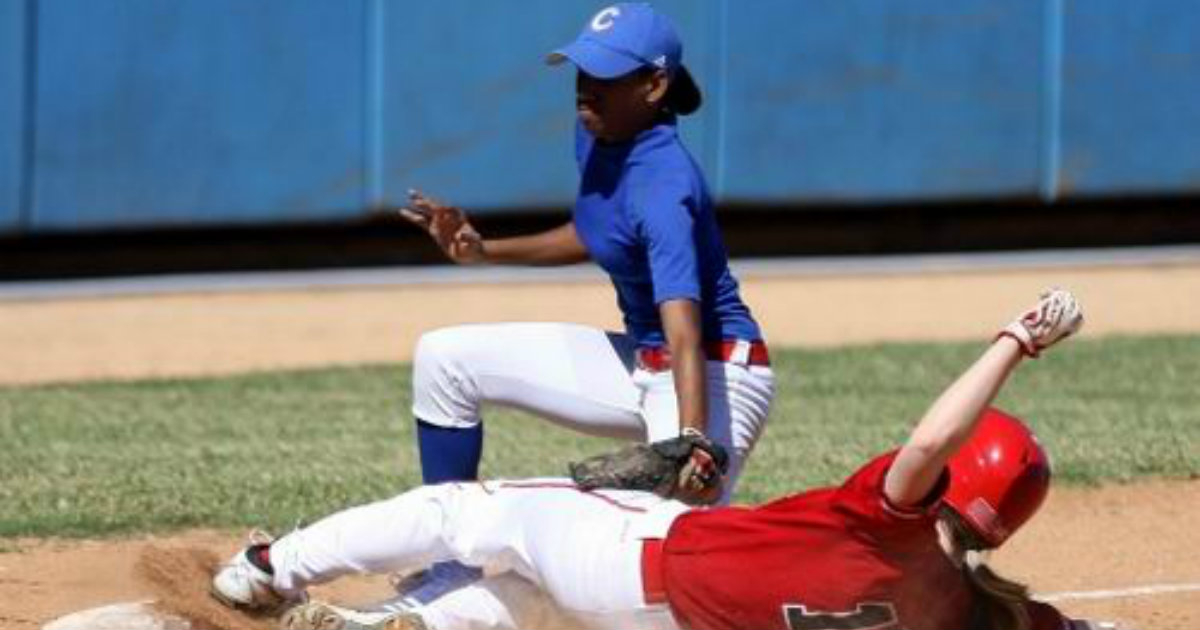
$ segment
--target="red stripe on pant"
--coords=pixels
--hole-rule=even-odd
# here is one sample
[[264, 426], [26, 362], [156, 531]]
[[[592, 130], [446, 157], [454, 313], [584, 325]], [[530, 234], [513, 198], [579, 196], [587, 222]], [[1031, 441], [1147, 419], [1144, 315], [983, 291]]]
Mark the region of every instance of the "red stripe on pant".
[[646, 604], [661, 604], [667, 602], [662, 563], [663, 543], [662, 539], [645, 539], [643, 543], [641, 562], [641, 569], [644, 597]]

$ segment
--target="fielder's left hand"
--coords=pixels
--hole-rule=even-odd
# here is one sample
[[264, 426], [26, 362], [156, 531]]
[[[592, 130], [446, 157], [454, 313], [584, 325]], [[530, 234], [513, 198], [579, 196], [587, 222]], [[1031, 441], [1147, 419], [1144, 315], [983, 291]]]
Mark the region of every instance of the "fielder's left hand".
[[457, 207], [446, 205], [415, 190], [409, 190], [410, 206], [397, 209], [399, 214], [412, 223], [426, 230], [447, 256], [454, 262], [460, 264], [472, 264], [485, 262], [486, 256], [482, 237], [470, 223], [465, 213]]

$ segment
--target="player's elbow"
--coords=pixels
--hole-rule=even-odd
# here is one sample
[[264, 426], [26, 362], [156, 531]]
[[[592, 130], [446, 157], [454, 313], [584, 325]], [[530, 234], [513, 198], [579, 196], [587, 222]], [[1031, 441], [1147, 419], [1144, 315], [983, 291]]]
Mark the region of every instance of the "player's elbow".
[[663, 324], [664, 334], [673, 353], [687, 349], [699, 351], [702, 340], [702, 328], [698, 305], [690, 299], [669, 299], [659, 305], [660, 315]]

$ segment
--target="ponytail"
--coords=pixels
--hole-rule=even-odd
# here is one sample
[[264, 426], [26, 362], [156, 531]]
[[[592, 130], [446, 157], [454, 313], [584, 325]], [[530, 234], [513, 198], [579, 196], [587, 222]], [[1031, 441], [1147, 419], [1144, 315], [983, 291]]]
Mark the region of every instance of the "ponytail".
[[673, 113], [684, 116], [692, 114], [699, 109], [702, 103], [702, 94], [689, 76], [685, 79], [678, 78], [671, 81], [664, 99], [665, 107]]
[[972, 595], [971, 627], [992, 630], [1030, 630], [1032, 624], [1028, 610], [1031, 600], [1028, 587], [998, 575], [986, 564], [983, 552], [988, 547], [969, 530], [958, 515], [948, 508], [942, 507], [940, 523], [944, 523], [950, 538], [952, 559], [961, 569]]

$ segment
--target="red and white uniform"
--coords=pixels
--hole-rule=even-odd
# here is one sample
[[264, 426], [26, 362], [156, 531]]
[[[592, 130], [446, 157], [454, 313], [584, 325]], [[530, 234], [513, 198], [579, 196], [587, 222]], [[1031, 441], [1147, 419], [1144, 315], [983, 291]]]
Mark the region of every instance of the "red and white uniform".
[[[874, 459], [839, 487], [801, 493], [755, 508], [694, 509], [649, 493], [630, 491], [583, 492], [561, 479], [446, 484], [419, 488], [388, 500], [343, 511], [282, 538], [271, 547], [275, 589], [286, 595], [349, 573], [392, 571], [450, 559], [486, 569], [492, 577], [454, 592], [418, 610], [432, 630], [520, 629], [573, 627], [633, 630], [728, 630], [923, 629], [968, 627], [972, 606], [970, 588], [937, 543], [934, 510], [900, 510], [888, 504], [881, 489], [894, 453]], [[1070, 626], [1050, 605], [1031, 608], [1035, 630], [1059, 630]], [[556, 609], [548, 622], [542, 612], [530, 613], [532, 598], [547, 596]]]
[[[869, 462], [840, 487], [815, 490], [784, 498], [756, 508], [730, 508], [688, 512], [677, 518], [665, 539], [660, 570], [671, 610], [682, 627], [698, 630], [774, 629], [793, 630], [927, 628], [968, 628], [972, 606], [970, 588], [960, 570], [952, 564], [938, 543], [934, 496], [925, 510], [899, 509], [888, 502], [883, 493], [884, 478], [896, 454], [889, 453]], [[1031, 612], [1037, 629], [1063, 628], [1065, 621], [1052, 607], [1039, 605]]]

